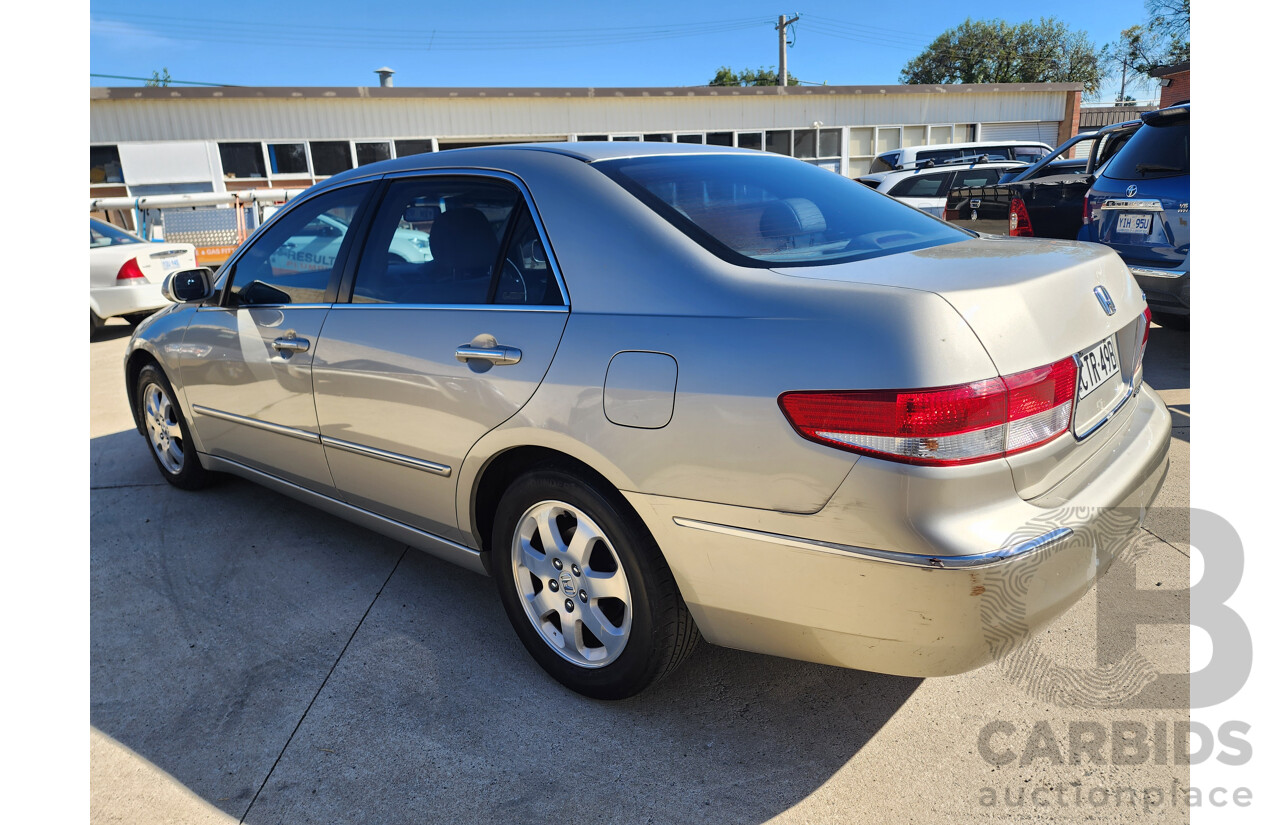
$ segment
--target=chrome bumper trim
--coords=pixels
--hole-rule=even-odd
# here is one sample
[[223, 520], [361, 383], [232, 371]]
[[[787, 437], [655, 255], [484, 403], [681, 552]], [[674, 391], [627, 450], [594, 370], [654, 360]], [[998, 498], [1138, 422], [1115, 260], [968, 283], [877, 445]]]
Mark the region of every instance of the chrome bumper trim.
[[321, 435], [320, 440], [325, 447], [330, 447], [363, 456], [382, 460], [391, 463], [447, 477], [451, 472], [450, 466], [411, 457]]
[[320, 442], [320, 436], [316, 433], [234, 414], [198, 405], [192, 405], [192, 409], [197, 414], [263, 430], [269, 432], [315, 443]]
[[771, 543], [803, 550], [841, 555], [850, 555], [893, 564], [931, 569], [969, 569], [993, 565], [1038, 551], [1066, 540], [1074, 534], [1071, 528], [1058, 528], [1028, 541], [985, 553], [961, 556], [928, 556], [845, 545], [729, 526], [678, 517], [672, 519], [679, 526], [741, 538]]
[[1134, 275], [1172, 279], [1176, 279], [1184, 276], [1188, 274], [1190, 270], [1176, 270], [1158, 269], [1143, 267], [1129, 266], [1129, 271]]

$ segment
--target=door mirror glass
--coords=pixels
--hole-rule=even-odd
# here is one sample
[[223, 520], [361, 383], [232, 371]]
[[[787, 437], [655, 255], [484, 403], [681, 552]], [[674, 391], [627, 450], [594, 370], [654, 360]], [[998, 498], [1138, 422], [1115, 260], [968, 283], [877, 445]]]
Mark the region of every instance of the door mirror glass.
[[213, 275], [210, 269], [202, 267], [197, 269], [185, 270], [170, 274], [165, 280], [162, 286], [162, 293], [167, 300], [176, 303], [186, 303], [199, 302], [209, 299], [213, 294]]

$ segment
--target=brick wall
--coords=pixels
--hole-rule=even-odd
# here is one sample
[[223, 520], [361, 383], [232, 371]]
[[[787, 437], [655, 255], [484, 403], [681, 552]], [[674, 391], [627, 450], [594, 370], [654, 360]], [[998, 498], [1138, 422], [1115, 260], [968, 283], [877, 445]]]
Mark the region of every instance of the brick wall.
[[1169, 77], [1173, 81], [1169, 86], [1161, 88], [1160, 106], [1165, 107], [1181, 101], [1190, 100], [1190, 75], [1189, 71], [1179, 72]]
[[1080, 127], [1080, 117], [1082, 98], [1082, 92], [1076, 91], [1067, 93], [1067, 101], [1063, 118], [1060, 122], [1057, 145], [1061, 144], [1077, 134]]

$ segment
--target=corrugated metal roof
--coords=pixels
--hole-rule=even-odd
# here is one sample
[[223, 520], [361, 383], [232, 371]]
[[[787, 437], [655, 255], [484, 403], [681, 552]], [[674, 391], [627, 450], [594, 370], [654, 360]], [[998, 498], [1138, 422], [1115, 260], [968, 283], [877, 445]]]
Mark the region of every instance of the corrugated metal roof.
[[1138, 119], [1142, 113], [1155, 110], [1156, 106], [1131, 106], [1127, 107], [1097, 107], [1081, 108], [1079, 131], [1092, 131], [1107, 125]]

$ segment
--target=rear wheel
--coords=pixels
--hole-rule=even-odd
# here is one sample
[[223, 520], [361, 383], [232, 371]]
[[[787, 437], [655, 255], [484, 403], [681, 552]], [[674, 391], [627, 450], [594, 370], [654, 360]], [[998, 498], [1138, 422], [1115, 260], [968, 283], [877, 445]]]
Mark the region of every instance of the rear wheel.
[[696, 645], [699, 636], [659, 549], [645, 527], [616, 492], [596, 481], [587, 481], [566, 469], [549, 466], [526, 473], [510, 486], [499, 503], [494, 523], [492, 569], [507, 615], [526, 649], [550, 675], [572, 690], [594, 698], [619, 699], [634, 695], [675, 669]]
[[175, 399], [173, 389], [161, 370], [153, 364], [149, 364], [140, 371], [137, 386], [138, 417], [142, 424], [153, 457], [161, 473], [169, 483], [182, 489], [193, 490], [205, 487], [212, 479], [212, 474], [205, 470], [201, 464], [189, 434], [189, 428]]

